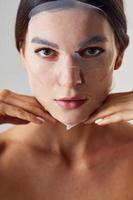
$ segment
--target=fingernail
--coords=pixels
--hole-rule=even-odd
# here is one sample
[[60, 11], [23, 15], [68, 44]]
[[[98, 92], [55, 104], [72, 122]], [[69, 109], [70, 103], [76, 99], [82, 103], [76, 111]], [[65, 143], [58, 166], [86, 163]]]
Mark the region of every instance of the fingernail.
[[41, 123], [45, 122], [45, 120], [44, 119], [40, 117], [36, 117]]
[[102, 118], [95, 120], [95, 123], [98, 124], [102, 124], [102, 123], [104, 119]]

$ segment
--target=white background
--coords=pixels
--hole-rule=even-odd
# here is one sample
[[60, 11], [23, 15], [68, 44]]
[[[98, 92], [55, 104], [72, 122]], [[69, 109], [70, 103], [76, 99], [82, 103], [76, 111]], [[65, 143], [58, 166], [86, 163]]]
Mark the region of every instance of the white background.
[[[15, 47], [14, 33], [15, 19], [16, 14], [18, 5], [19, 4], [19, 0], [11, 0], [13, 1], [5, 0], [0, 0], [0, 89], [2, 89], [6, 88], [19, 93], [30, 95], [29, 83], [28, 82], [27, 75], [23, 67], [22, 66], [18, 53]], [[129, 0], [125, 0], [125, 5], [128, 22], [128, 31], [130, 38], [130, 44], [125, 54], [124, 61], [120, 69], [114, 73], [115, 85], [113, 92], [133, 90], [133, 66], [132, 62], [133, 56], [133, 15], [132, 11], [133, 5], [133, 1]], [[12, 126], [13, 125], [0, 125], [0, 131], [2, 131]]]

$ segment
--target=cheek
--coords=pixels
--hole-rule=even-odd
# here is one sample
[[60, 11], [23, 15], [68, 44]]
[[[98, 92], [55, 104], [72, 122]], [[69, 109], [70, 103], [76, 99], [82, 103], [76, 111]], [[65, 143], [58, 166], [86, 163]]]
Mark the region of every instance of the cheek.
[[44, 85], [51, 85], [49, 84], [53, 85], [55, 83], [55, 79], [53, 73], [53, 64], [55, 63], [49, 62], [45, 61], [47, 60], [41, 59], [37, 56], [35, 55], [34, 50], [29, 47], [28, 49], [27, 47], [26, 55], [28, 63], [28, 67], [27, 69], [29, 76], [32, 80], [33, 81], [37, 82], [37, 81], [42, 83]]
[[109, 69], [111, 70], [107, 70], [100, 74], [98, 78], [97, 77], [96, 82], [99, 88], [101, 88], [101, 90], [105, 91], [106, 95], [107, 94], [111, 91], [112, 87], [112, 83], [113, 73], [113, 69]]
[[35, 70], [31, 69], [32, 68], [28, 68], [28, 75], [30, 87], [33, 95], [39, 100], [43, 99], [43, 100], [47, 101], [51, 95], [50, 94], [53, 90], [53, 86], [55, 83], [55, 79], [53, 75], [51, 74], [51, 70], [44, 70], [43, 68], [43, 71], [40, 67], [36, 66]]
[[49, 92], [53, 90], [52, 89], [55, 83], [55, 79], [53, 77], [49, 76], [48, 72], [47, 74], [40, 74], [42, 73], [38, 74], [40, 73], [36, 74], [30, 73], [29, 80], [30, 78], [30, 84], [32, 88], [32, 90], [36, 91], [43, 94], [44, 92], [44, 96], [46, 94], [47, 96], [47, 93], [51, 93]]
[[91, 105], [93, 109], [99, 107], [104, 100], [108, 95], [112, 89], [112, 84], [113, 72], [113, 68], [112, 66], [110, 67], [100, 67], [96, 69], [90, 70], [88, 74], [86, 72], [86, 89], [91, 97], [92, 97]]
[[56, 79], [54, 75], [54, 73], [52, 69], [53, 69], [51, 65], [49, 63], [49, 65], [45, 63], [44, 65], [44, 63], [34, 62], [35, 63], [30, 63], [29, 68], [28, 66], [28, 71], [29, 77], [32, 81], [33, 82], [38, 83], [38, 85], [41, 84], [43, 86], [51, 86], [49, 85], [53, 86], [55, 83]]
[[85, 73], [85, 82], [88, 87], [90, 86], [93, 87], [97, 87], [103, 85], [107, 85], [105, 84], [111, 82], [112, 78], [113, 70], [115, 69], [111, 68], [104, 68], [100, 67], [102, 68], [90, 70], [89, 73]]
[[104, 100], [106, 99], [110, 92], [112, 88], [112, 78], [113, 70], [104, 70], [98, 71], [98, 70], [94, 72], [96, 73], [91, 76], [89, 75], [87, 84], [86, 89], [88, 91], [89, 95], [91, 98], [90, 104], [88, 106], [90, 109], [90, 113], [94, 112], [94, 111], [102, 105]]
[[115, 57], [112, 52], [109, 52], [109, 53], [102, 56], [97, 59], [93, 59], [90, 61], [88, 67], [86, 64], [86, 69], [84, 70], [85, 78], [85, 82], [88, 86], [91, 85], [93, 87], [103, 86], [103, 87], [107, 85], [111, 82], [112, 82], [112, 75], [114, 70], [115, 62]]

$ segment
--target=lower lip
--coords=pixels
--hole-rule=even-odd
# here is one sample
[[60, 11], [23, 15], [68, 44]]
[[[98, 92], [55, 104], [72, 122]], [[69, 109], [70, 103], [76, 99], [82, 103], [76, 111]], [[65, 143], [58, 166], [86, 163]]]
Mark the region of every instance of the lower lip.
[[75, 109], [83, 105], [86, 101], [87, 100], [68, 100], [70, 101], [66, 100], [56, 100], [57, 104], [62, 107], [66, 109]]

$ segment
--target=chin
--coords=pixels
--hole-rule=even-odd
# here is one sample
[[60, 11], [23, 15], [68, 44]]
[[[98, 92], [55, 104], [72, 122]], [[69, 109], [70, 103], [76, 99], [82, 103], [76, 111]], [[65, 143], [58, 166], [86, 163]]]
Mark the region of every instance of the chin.
[[84, 114], [80, 112], [72, 113], [60, 113], [50, 112], [51, 115], [56, 119], [62, 123], [66, 125], [71, 125], [78, 124], [88, 119], [89, 118], [89, 114], [87, 113], [85, 114], [84, 112]]

